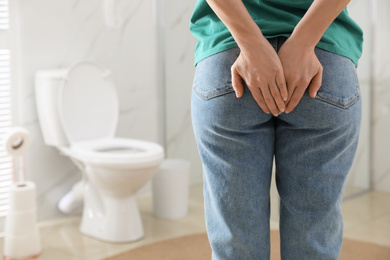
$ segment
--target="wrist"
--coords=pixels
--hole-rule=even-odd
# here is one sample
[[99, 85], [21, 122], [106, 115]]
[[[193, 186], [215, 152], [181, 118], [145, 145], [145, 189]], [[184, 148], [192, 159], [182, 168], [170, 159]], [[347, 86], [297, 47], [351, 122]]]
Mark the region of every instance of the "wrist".
[[304, 48], [313, 49], [313, 51], [315, 47], [320, 40], [321, 38], [321, 36], [317, 36], [307, 31], [299, 30], [299, 28], [295, 28], [293, 32], [289, 38], [289, 41], [294, 42], [299, 46], [303, 47]]
[[246, 37], [241, 41], [237, 41], [237, 43], [239, 47], [242, 54], [246, 56], [250, 56], [252, 54], [251, 53], [266, 49], [270, 45], [268, 41], [263, 35], [260, 31], [260, 34], [256, 36], [252, 35], [251, 37]]

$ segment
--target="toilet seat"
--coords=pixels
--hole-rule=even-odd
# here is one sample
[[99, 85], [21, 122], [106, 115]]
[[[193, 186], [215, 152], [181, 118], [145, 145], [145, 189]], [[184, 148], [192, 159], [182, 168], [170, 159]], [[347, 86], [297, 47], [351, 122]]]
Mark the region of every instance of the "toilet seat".
[[73, 143], [67, 152], [86, 163], [90, 163], [96, 165], [110, 165], [139, 167], [162, 160], [164, 155], [163, 148], [159, 145], [151, 142], [132, 139], [118, 138], [104, 138], [100, 139], [96, 139]]

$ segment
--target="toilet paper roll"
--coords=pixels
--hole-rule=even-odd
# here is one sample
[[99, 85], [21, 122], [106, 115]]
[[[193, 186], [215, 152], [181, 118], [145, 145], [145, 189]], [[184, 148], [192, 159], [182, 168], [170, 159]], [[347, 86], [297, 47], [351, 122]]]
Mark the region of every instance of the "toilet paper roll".
[[29, 133], [26, 129], [19, 127], [14, 127], [9, 130], [4, 136], [3, 141], [4, 139], [4, 145], [8, 154], [13, 157], [18, 156], [25, 154], [25, 153], [29, 147], [31, 142]]
[[9, 211], [11, 212], [15, 212], [31, 210], [35, 210], [36, 208], [36, 191], [35, 184], [32, 182], [27, 181], [20, 185], [21, 184], [15, 184], [11, 185], [10, 190], [10, 198], [9, 203], [10, 201], [10, 206]]
[[38, 230], [37, 224], [36, 209], [32, 210], [30, 210], [15, 212], [10, 211], [6, 217], [6, 224], [4, 229], [4, 233], [7, 235], [16, 236], [22, 236], [27, 234], [34, 233]]
[[22, 184], [13, 184], [10, 188], [10, 199], [9, 203], [10, 207], [5, 220], [4, 245], [4, 259], [36, 259], [42, 250], [38, 226], [37, 227], [36, 204], [36, 199], [35, 184], [32, 182], [26, 182]]
[[41, 253], [42, 249], [39, 232], [32, 233], [21, 236], [13, 236], [6, 234], [4, 241], [4, 259], [11, 260], [17, 260], [28, 259], [30, 260], [37, 259]]

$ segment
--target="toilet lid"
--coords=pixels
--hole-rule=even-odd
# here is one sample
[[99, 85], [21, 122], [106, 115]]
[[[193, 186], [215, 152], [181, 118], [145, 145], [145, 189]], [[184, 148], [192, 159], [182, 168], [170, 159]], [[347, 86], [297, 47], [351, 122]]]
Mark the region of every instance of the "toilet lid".
[[80, 141], [101, 138], [114, 137], [119, 113], [119, 103], [114, 84], [109, 71], [102, 68], [98, 65], [91, 62], [84, 61], [76, 64], [70, 68], [64, 81], [60, 88], [59, 103], [59, 108], [60, 116], [65, 134], [71, 144]]

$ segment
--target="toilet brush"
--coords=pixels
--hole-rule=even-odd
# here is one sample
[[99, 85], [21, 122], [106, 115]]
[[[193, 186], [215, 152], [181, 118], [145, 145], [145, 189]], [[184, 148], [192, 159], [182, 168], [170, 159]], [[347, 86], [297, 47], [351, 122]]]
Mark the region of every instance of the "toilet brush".
[[19, 127], [13, 128], [5, 134], [4, 143], [7, 152], [13, 159], [13, 183], [10, 188], [9, 205], [9, 211], [5, 220], [4, 251], [3, 258], [6, 260], [19, 260], [36, 259], [41, 253], [41, 243], [36, 218], [36, 200], [35, 183], [26, 180], [25, 163], [25, 153], [29, 146], [30, 142], [30, 138], [27, 130]]

